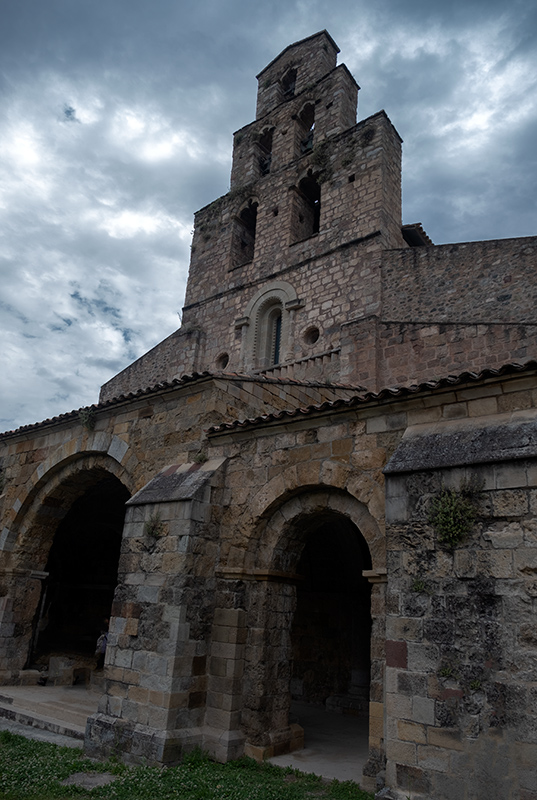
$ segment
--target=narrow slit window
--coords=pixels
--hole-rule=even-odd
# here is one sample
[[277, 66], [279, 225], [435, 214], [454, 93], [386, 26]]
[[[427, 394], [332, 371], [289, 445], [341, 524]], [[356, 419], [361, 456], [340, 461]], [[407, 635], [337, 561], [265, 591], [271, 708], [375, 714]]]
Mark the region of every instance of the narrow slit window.
[[275, 365], [280, 363], [281, 334], [282, 326], [282, 317], [281, 310], [279, 309], [273, 313], [271, 321], [271, 336], [272, 344], [270, 358], [271, 365]]

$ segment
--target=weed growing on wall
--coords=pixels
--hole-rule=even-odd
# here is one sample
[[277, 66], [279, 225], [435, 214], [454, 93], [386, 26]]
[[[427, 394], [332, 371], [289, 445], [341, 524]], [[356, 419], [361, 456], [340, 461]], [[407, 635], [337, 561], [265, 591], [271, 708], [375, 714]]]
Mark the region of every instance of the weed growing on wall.
[[152, 514], [150, 518], [144, 525], [144, 531], [145, 535], [152, 538], [156, 538], [164, 535], [165, 531], [165, 524], [162, 520], [159, 513], [157, 512]]
[[79, 419], [83, 427], [90, 431], [94, 430], [95, 424], [95, 411], [93, 406], [80, 409], [78, 413]]
[[429, 516], [429, 521], [433, 526], [437, 534], [439, 542], [452, 549], [462, 542], [472, 529], [477, 515], [477, 510], [475, 504], [475, 497], [483, 486], [472, 479], [471, 481], [461, 483], [459, 490], [443, 488], [439, 494], [432, 501]]

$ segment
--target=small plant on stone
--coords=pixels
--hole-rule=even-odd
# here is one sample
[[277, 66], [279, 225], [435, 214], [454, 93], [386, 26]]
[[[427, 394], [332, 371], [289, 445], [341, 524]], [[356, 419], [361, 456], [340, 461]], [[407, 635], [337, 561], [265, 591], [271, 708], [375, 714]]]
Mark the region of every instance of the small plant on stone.
[[96, 421], [95, 410], [93, 406], [80, 409], [78, 413], [79, 420], [83, 427], [90, 431], [94, 430]]
[[479, 680], [474, 680], [470, 682], [470, 689], [473, 691], [477, 691], [482, 688], [481, 687], [481, 681]]
[[209, 459], [205, 450], [201, 449], [193, 456], [193, 462], [199, 464], [204, 463]]
[[411, 585], [411, 591], [418, 593], [433, 594], [431, 590], [423, 579], [416, 578]]
[[149, 520], [145, 522], [144, 528], [144, 532], [146, 536], [153, 538], [157, 538], [165, 534], [165, 524], [162, 520], [159, 513], [155, 511], [155, 513], [151, 515]]
[[0, 468], [0, 493], [1, 495], [6, 485], [6, 476], [5, 469], [1, 467]]
[[433, 499], [429, 516], [429, 521], [433, 526], [438, 536], [438, 541], [453, 550], [471, 531], [477, 515], [474, 499], [481, 487], [474, 479], [470, 481], [461, 483], [459, 490], [443, 488], [438, 496]]
[[448, 679], [451, 678], [455, 678], [455, 672], [453, 667], [451, 666], [445, 666], [440, 669], [438, 673], [439, 677]]

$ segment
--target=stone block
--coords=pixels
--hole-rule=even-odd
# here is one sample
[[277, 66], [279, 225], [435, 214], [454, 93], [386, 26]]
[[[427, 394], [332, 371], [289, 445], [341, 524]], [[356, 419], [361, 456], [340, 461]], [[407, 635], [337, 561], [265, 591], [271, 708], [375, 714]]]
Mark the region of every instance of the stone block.
[[500, 517], [505, 517], [522, 516], [528, 513], [529, 506], [527, 493], [521, 489], [506, 489], [497, 491], [492, 494], [492, 504], [494, 515]]
[[456, 750], [460, 751], [464, 750], [464, 746], [461, 740], [461, 735], [459, 730], [455, 729], [428, 727], [427, 732], [427, 743], [433, 746], [450, 750]]
[[424, 725], [402, 720], [397, 721], [397, 730], [399, 739], [405, 741], [413, 742], [417, 744], [425, 744], [427, 741], [426, 727]]
[[537, 547], [524, 547], [515, 551], [514, 556], [514, 564], [515, 570], [529, 576], [535, 576], [537, 573]]
[[428, 725], [434, 725], [435, 719], [435, 700], [425, 697], [416, 697], [415, 695], [412, 699], [412, 710], [411, 719], [416, 722], [422, 723]]
[[167, 728], [168, 716], [168, 710], [163, 708], [155, 707], [149, 707], [148, 714], [147, 723], [149, 726], [158, 730], [164, 730]]
[[408, 793], [409, 792], [415, 796], [423, 795], [427, 798], [431, 796], [431, 782], [427, 773], [418, 767], [396, 764], [396, 776], [397, 786]]
[[388, 639], [394, 640], [417, 641], [421, 641], [423, 637], [423, 619], [419, 618], [395, 617], [391, 616], [386, 619], [386, 635]]
[[412, 701], [410, 697], [404, 695], [398, 694], [387, 693], [385, 698], [386, 710], [389, 716], [400, 719], [412, 720]]
[[386, 757], [390, 760], [399, 763], [411, 765], [415, 765], [417, 762], [417, 746], [415, 743], [404, 741], [388, 739], [386, 742]]
[[514, 464], [500, 464], [494, 466], [495, 489], [504, 489], [522, 487], [526, 486], [527, 482], [527, 474], [525, 465], [514, 462]]
[[437, 646], [433, 645], [410, 642], [408, 644], [408, 669], [413, 671], [422, 672], [435, 671], [437, 667], [439, 655], [439, 650]]
[[386, 660], [386, 665], [390, 667], [405, 668], [407, 667], [407, 643], [404, 641], [387, 640], [385, 644]]

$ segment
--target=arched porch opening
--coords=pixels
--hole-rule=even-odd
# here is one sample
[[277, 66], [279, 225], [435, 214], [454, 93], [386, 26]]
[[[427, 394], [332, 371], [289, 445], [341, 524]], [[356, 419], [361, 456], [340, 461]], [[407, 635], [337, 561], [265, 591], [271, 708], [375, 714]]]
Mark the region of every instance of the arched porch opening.
[[[118, 478], [101, 470], [90, 470], [79, 474], [71, 483], [71, 502], [68, 507], [63, 503], [64, 515], [54, 531], [45, 566], [40, 599], [34, 620], [28, 666], [48, 666], [51, 657], [69, 658], [81, 664], [91, 664], [99, 634], [106, 630], [116, 585], [126, 502], [131, 494]], [[45, 499], [45, 507], [54, 508], [56, 501], [54, 497]]]
[[342, 514], [326, 511], [302, 522], [305, 543], [296, 568], [297, 575], [296, 606], [291, 627], [291, 645], [292, 649], [290, 691], [292, 700], [324, 706], [328, 710], [367, 716], [368, 712], [370, 675], [371, 597], [370, 585], [362, 575], [362, 570], [371, 568], [371, 558], [364, 538], [354, 523]]
[[268, 758], [303, 747], [308, 738], [306, 704], [308, 708], [362, 718], [358, 723], [361, 735], [367, 740], [371, 678], [371, 586], [362, 573], [372, 569], [371, 546], [378, 550], [380, 531], [365, 505], [343, 490], [320, 487], [306, 489], [280, 504], [275, 503], [262, 520], [248, 559], [253, 578], [248, 584], [243, 692], [242, 724], [246, 740], [246, 752], [257, 758]]

